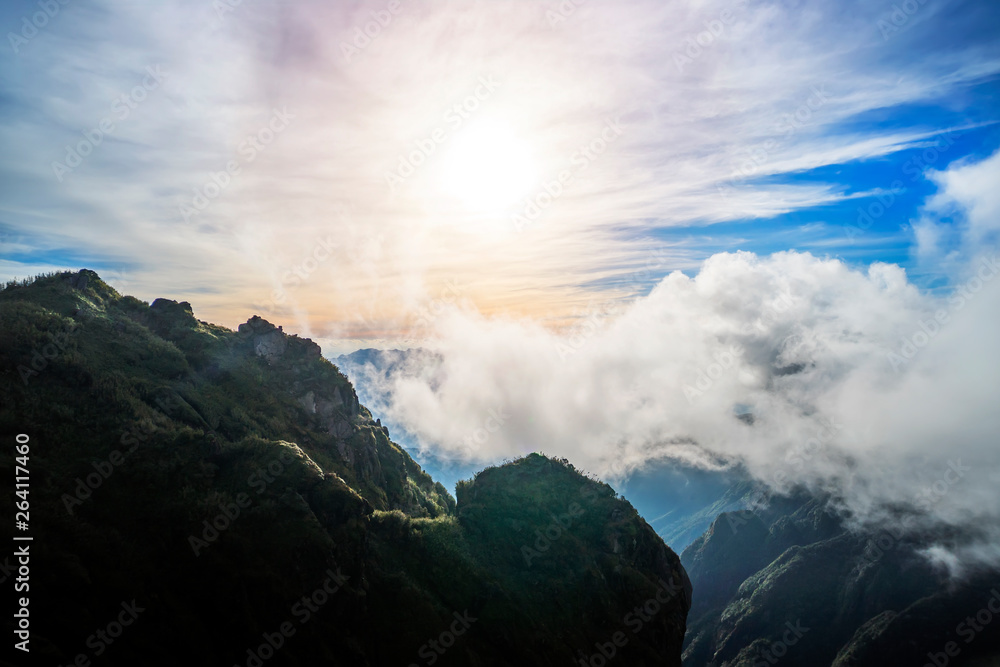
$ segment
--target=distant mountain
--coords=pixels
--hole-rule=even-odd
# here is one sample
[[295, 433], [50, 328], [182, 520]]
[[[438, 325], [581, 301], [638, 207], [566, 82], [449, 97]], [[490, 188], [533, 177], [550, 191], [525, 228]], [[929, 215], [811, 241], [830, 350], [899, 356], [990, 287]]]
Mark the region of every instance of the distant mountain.
[[[580, 474], [567, 462], [534, 455], [484, 471], [457, 486], [455, 498], [423, 471], [361, 404], [349, 379], [321, 355], [318, 346], [254, 316], [234, 331], [196, 319], [190, 305], [159, 298], [151, 304], [117, 293], [90, 270], [10, 284], [0, 292], [0, 439], [0, 474], [13, 480], [16, 465], [30, 469], [30, 601], [31, 655], [49, 664], [159, 665], [534, 665], [579, 664], [679, 665], [692, 589], [678, 557], [624, 499], [607, 486]], [[27, 436], [26, 460], [15, 459], [18, 433]], [[12, 497], [4, 503], [5, 520], [15, 525]], [[8, 638], [16, 627], [7, 613]]]
[[[635, 473], [622, 483], [622, 491], [665, 541], [676, 549], [683, 549], [703, 533], [721, 512], [745, 508], [744, 500], [750, 484], [749, 476], [740, 468], [718, 471], [708, 471], [675, 461], [669, 461]], [[421, 452], [415, 437], [407, 431], [405, 424], [396, 423], [389, 416], [393, 383], [396, 378], [432, 373], [441, 359], [434, 352], [420, 348], [385, 350], [366, 348], [332, 359], [351, 380], [362, 402], [373, 410], [390, 430], [396, 441], [414, 455], [435, 479], [442, 480], [447, 488], [453, 488], [458, 481], [469, 477], [480, 467], [474, 463], [443, 459], [432, 451]]]
[[[860, 667], [890, 665], [973, 665], [1000, 665], [1000, 626], [974, 625], [994, 615], [1000, 625], [1000, 565], [992, 572], [971, 573], [963, 582], [951, 581], [919, 552], [932, 542], [930, 535], [905, 537], [891, 526], [882, 532], [866, 533], [848, 529], [843, 517], [829, 511], [830, 501], [799, 492], [790, 497], [772, 495], [740, 467], [709, 471], [671, 461], [637, 472], [624, 482], [622, 490], [666, 543], [683, 550], [681, 560], [693, 583], [693, 601], [685, 640], [684, 663], [686, 667], [754, 667], [765, 665]], [[421, 350], [362, 350], [337, 359], [360, 387], [382, 405], [387, 404], [386, 380], [397, 374], [416, 373], [436, 359]]]
[[369, 365], [381, 379], [386, 379], [397, 373], [411, 370], [415, 371], [439, 358], [428, 350], [420, 348], [410, 348], [403, 350], [396, 349], [388, 350], [364, 348], [349, 354], [339, 356], [333, 360], [342, 369], [348, 368], [360, 370]]
[[874, 534], [848, 530], [826, 501], [803, 494], [790, 497], [773, 497], [761, 503], [760, 489], [749, 489], [741, 504], [749, 509], [721, 513], [702, 537], [683, 550], [682, 561], [692, 580], [694, 594], [684, 655], [685, 667], [780, 665], [852, 667], [890, 665], [1000, 665], [1000, 626], [971, 629], [989, 614], [1000, 624], [1000, 615], [988, 609], [990, 604], [1000, 613], [1000, 569], [972, 573], [962, 582], [951, 581], [919, 552], [930, 537], [904, 536], [891, 528]]
[[702, 535], [722, 512], [744, 508], [751, 489], [756, 488], [745, 471], [738, 467], [722, 470], [705, 470], [675, 461], [667, 461], [634, 473], [622, 484], [622, 491], [650, 523], [665, 542], [681, 551]]

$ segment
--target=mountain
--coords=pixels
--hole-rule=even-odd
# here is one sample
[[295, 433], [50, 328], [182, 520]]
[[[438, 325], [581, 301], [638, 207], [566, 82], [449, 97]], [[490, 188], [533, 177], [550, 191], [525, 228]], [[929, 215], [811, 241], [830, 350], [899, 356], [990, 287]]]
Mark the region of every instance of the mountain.
[[[234, 331], [196, 319], [190, 304], [160, 298], [150, 304], [119, 294], [89, 270], [8, 284], [0, 293], [0, 439], [0, 471], [7, 480], [30, 470], [24, 532], [30, 552], [30, 651], [50, 664], [235, 665], [535, 665], [576, 664], [679, 665], [692, 589], [679, 558], [613, 488], [578, 473], [569, 462], [535, 454], [485, 470], [457, 485], [455, 498], [420, 467], [360, 402], [352, 384], [312, 341], [288, 334], [255, 315]], [[14, 525], [14, 502], [6, 502], [5, 517]]]
[[843, 518], [830, 510], [828, 500], [801, 493], [788, 497], [763, 498], [760, 489], [749, 489], [741, 503], [746, 509], [721, 513], [707, 531], [684, 550], [681, 558], [695, 589], [684, 653], [685, 667], [731, 667], [781, 663], [788, 666], [876, 667], [882, 665], [1000, 665], [1000, 633], [985, 620], [1000, 623], [1000, 568], [968, 573], [963, 580], [952, 580], [920, 552], [930, 544], [932, 535], [906, 535], [891, 527], [876, 533], [848, 529]]
[[[675, 460], [637, 471], [621, 483], [622, 491], [645, 519], [653, 526], [664, 541], [680, 551], [701, 535], [721, 512], [744, 507], [742, 500], [747, 491], [749, 476], [741, 469], [707, 471]], [[394, 434], [395, 440], [418, 459], [430, 474], [451, 489], [461, 480], [471, 476], [481, 465], [474, 462], [446, 458], [420, 447], [418, 439], [391, 418], [392, 393], [396, 379], [414, 376], [434, 376], [442, 358], [429, 350], [419, 348], [385, 350], [366, 348], [332, 359], [351, 380], [361, 399]]]
[[721, 470], [704, 470], [675, 460], [652, 465], [631, 475], [622, 485], [622, 491], [650, 523], [665, 542], [681, 551], [701, 536], [722, 512], [745, 508], [745, 495], [753, 485], [747, 473], [738, 467]]
[[394, 435], [396, 442], [413, 455], [417, 456], [423, 467], [436, 479], [442, 482], [446, 488], [453, 490], [459, 481], [468, 478], [484, 464], [455, 458], [448, 458], [426, 448], [421, 448], [419, 439], [409, 432], [404, 425], [393, 420], [389, 409], [392, 399], [393, 382], [398, 378], [434, 372], [441, 358], [430, 350], [419, 348], [385, 350], [365, 348], [333, 359], [336, 364], [352, 381], [362, 402], [378, 415], [381, 423], [386, 425]]
[[[694, 592], [685, 641], [684, 663], [688, 667], [785, 664], [849, 666], [903, 664], [940, 666], [946, 657], [948, 664], [1000, 664], [994, 643], [986, 633], [969, 635], [970, 624], [956, 630], [967, 617], [985, 609], [1000, 578], [996, 573], [975, 573], [962, 582], [953, 581], [931, 566], [921, 549], [931, 544], [931, 534], [900, 539], [901, 533], [890, 526], [885, 533], [870, 533], [848, 528], [845, 518], [828, 510], [831, 500], [799, 492], [790, 497], [772, 496], [740, 466], [708, 471], [673, 461], [637, 472], [624, 482], [621, 489], [665, 542], [683, 550], [682, 562], [692, 580]], [[361, 350], [336, 360], [378, 406], [388, 405], [387, 381], [392, 375], [425, 372], [436, 360], [423, 350]], [[955, 656], [942, 652], [954, 641]], [[1000, 611], [1000, 598], [993, 604]]]

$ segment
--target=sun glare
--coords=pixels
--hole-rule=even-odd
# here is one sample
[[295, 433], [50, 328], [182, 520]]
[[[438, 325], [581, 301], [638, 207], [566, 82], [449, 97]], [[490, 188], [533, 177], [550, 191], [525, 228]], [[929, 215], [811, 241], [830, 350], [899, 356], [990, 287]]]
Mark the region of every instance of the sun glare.
[[472, 212], [499, 214], [526, 197], [537, 184], [538, 176], [533, 154], [528, 145], [507, 125], [497, 122], [482, 122], [468, 125], [453, 137], [444, 156], [439, 178], [442, 193], [455, 199]]

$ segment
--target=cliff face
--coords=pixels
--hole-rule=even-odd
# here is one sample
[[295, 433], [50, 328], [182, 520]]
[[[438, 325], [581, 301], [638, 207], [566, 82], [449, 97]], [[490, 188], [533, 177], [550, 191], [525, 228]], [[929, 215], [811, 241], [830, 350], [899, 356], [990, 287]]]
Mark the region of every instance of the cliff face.
[[[959, 641], [955, 627], [969, 614], [975, 615], [989, 597], [1000, 571], [971, 573], [965, 582], [952, 582], [920, 553], [922, 538], [887, 533], [866, 534], [847, 529], [819, 498], [801, 497], [775, 499], [768, 507], [722, 513], [705, 534], [684, 550], [681, 559], [692, 580], [695, 590], [684, 654], [685, 666], [749, 667], [760, 663], [796, 666], [880, 667], [891, 664], [924, 664], [951, 641]], [[1000, 635], [977, 637], [974, 643], [961, 644], [960, 654], [946, 656], [949, 665], [987, 664], [1000, 658]]]
[[[691, 589], [677, 557], [611, 489], [579, 475], [567, 464], [536, 456], [485, 472], [461, 488], [457, 502], [373, 421], [349, 382], [312, 341], [288, 335], [257, 316], [234, 331], [197, 320], [189, 304], [159, 299], [150, 304], [118, 294], [91, 271], [50, 276], [0, 291], [0, 435], [10, 442], [18, 432], [30, 436], [32, 483], [32, 651], [55, 664], [69, 664], [82, 654], [106, 664], [373, 665], [389, 664], [538, 665], [617, 654], [624, 664], [678, 664]], [[99, 645], [92, 635], [117, 617], [124, 603], [140, 610], [136, 621], [112, 643]], [[14, 475], [12, 450], [0, 452], [0, 474]]]

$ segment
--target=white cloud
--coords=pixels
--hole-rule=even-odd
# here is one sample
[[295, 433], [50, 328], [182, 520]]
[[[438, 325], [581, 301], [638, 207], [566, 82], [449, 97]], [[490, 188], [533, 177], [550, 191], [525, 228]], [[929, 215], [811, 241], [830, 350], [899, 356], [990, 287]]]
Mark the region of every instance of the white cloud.
[[[9, 149], [0, 163], [5, 175], [5, 222], [113, 264], [128, 264], [143, 297], [157, 297], [168, 284], [172, 296], [197, 299], [202, 316], [234, 325], [251, 304], [265, 303], [285, 271], [303, 261], [310, 240], [322, 234], [385, 237], [380, 254], [363, 262], [327, 262], [299, 286], [287, 286], [295, 303], [280, 315], [289, 326], [302, 321], [305, 330], [356, 335], [344, 314], [380, 311], [376, 328], [396, 326], [393, 317], [450, 278], [466, 282], [481, 309], [529, 314], [594, 297], [582, 283], [610, 267], [642, 264], [647, 254], [635, 241], [636, 231], [770, 217], [854, 197], [849, 184], [797, 182], [790, 176], [816, 167], [882, 157], [924, 141], [934, 127], [892, 128], [854, 121], [887, 108], [949, 100], [1000, 69], [982, 45], [928, 41], [915, 59], [908, 39], [953, 30], [960, 34], [975, 17], [928, 9], [902, 34], [885, 41], [875, 25], [884, 12], [869, 5], [712, 1], [665, 5], [647, 0], [581, 6], [563, 21], [550, 26], [546, 3], [402, 3], [399, 14], [349, 63], [341, 48], [370, 17], [371, 6], [300, 3], [294, 9], [244, 3], [222, 16], [203, 2], [153, 7], [109, 0], [85, 6], [71, 5], [5, 68], [5, 89], [17, 102], [0, 134]], [[536, 156], [543, 181], [571, 165], [579, 149], [598, 138], [607, 121], [620, 116], [625, 132], [571, 182], [531, 229], [515, 234], [506, 214], [492, 220], [426, 194], [441, 191], [432, 163], [412, 176], [392, 199], [384, 174], [439, 125], [458, 135], [443, 119], [449, 108], [472, 93], [483, 75], [502, 82], [473, 118], [508, 125]], [[80, 167], [59, 184], [50, 169], [69, 144], [108, 114], [113, 98], [135, 86], [146, 66], [159, 64], [169, 76]], [[177, 208], [239, 153], [240, 142], [260, 129], [276, 106], [296, 115], [292, 123], [191, 225], [184, 225]], [[703, 257], [680, 252], [669, 268], [686, 268]], [[346, 201], [354, 213], [344, 220], [332, 212]], [[530, 296], [515, 305], [508, 295]]]
[[[925, 143], [940, 127], [883, 124], [895, 109], [975, 103], [974, 87], [1000, 71], [994, 39], [981, 37], [987, 7], [929, 6], [887, 40], [876, 24], [887, 12], [878, 4], [738, 1], [584, 3], [563, 21], [549, 24], [546, 2], [402, 3], [399, 15], [349, 63], [340, 45], [371, 17], [364, 3], [241, 4], [222, 17], [204, 1], [162, 5], [107, 0], [69, 6], [15, 58], [2, 59], [5, 122], [0, 127], [4, 230], [51, 257], [64, 249], [126, 267], [137, 295], [195, 300], [200, 317], [234, 326], [281, 288], [288, 293], [270, 318], [327, 339], [396, 338], [454, 282], [459, 294], [431, 317], [443, 357], [433, 377], [400, 379], [393, 410], [429, 444], [446, 452], [488, 425], [491, 409], [510, 416], [480, 445], [490, 458], [542, 448], [597, 470], [643, 465], [661, 456], [697, 457], [699, 449], [742, 459], [764, 480], [783, 470], [792, 481], [843, 491], [852, 508], [871, 518], [892, 501], [915, 501], [925, 481], [932, 485], [954, 457], [976, 467], [929, 511], [938, 520], [956, 524], [997, 518], [997, 498], [981, 480], [995, 465], [997, 280], [955, 300], [918, 293], [899, 268], [878, 263], [861, 272], [836, 260], [795, 253], [714, 255], [693, 279], [676, 272], [616, 315], [582, 318], [579, 328], [558, 334], [543, 326], [639, 292], [648, 278], [610, 290], [607, 285], [656, 258], [655, 272], [696, 267], [703, 256], [683, 244], [639, 241], [663, 229], [768, 217], [860, 196], [846, 183], [806, 183], [794, 177], [808, 169], [884, 157]], [[503, 121], [531, 148], [546, 179], [575, 164], [574, 157], [619, 116], [625, 131], [582, 169], [532, 226], [518, 234], [505, 214], [493, 219], [434, 197], [433, 164], [417, 171], [392, 198], [384, 174], [444, 121], [449, 108], [473, 93], [484, 75], [502, 83], [477, 111], [482, 121]], [[997, 157], [933, 175], [942, 189], [916, 231], [925, 250], [945, 247], [941, 216], [954, 209], [967, 216], [958, 267], [947, 266], [968, 291], [978, 264], [971, 247], [995, 237], [998, 216]], [[50, 164], [108, 113], [115, 97], [135, 86], [147, 65], [161, 65], [169, 76], [65, 182], [56, 181]], [[191, 225], [184, 225], [177, 208], [232, 159], [242, 159], [243, 171]], [[296, 117], [250, 165], [240, 143], [263, 128], [276, 107]], [[949, 319], [912, 360], [894, 366], [887, 355], [920, 338], [939, 310]], [[342, 245], [309, 269], [317, 244], [331, 235]], [[799, 448], [820, 432], [826, 448], [799, 464]], [[757, 419], [751, 427], [733, 416], [748, 405]], [[21, 261], [4, 261], [0, 271], [26, 274]]]
[[1000, 151], [981, 161], [966, 160], [959, 164], [952, 165], [946, 171], [932, 171], [929, 175], [942, 191], [929, 202], [929, 208], [940, 215], [958, 210], [967, 222], [963, 231], [969, 244], [979, 245], [996, 240], [996, 235], [1000, 228], [1000, 186]]
[[[794, 483], [834, 492], [861, 520], [874, 520], [899, 503], [920, 507], [926, 493], [954, 460], [969, 468], [947, 494], [926, 508], [932, 520], [956, 525], [1000, 519], [1000, 500], [995, 496], [996, 442], [1000, 418], [995, 406], [1000, 372], [1000, 277], [962, 299], [927, 296], [911, 286], [900, 268], [878, 263], [862, 273], [835, 260], [784, 252], [765, 259], [740, 252], [713, 256], [693, 279], [677, 272], [619, 314], [562, 336], [532, 324], [455, 312], [439, 321], [441, 363], [420, 377], [396, 377], [389, 414], [417, 435], [425, 445], [441, 455], [495, 460], [536, 450], [567, 457], [586, 469], [612, 476], [669, 456], [691, 460], [693, 446], [747, 465], [753, 474], [782, 490]], [[509, 415], [506, 424], [470, 450], [470, 436], [486, 424], [492, 409]], [[756, 420], [749, 426], [734, 415], [746, 405]]]
[[919, 218], [911, 222], [913, 250], [920, 266], [925, 272], [960, 279], [971, 277], [980, 268], [976, 259], [992, 251], [1000, 240], [1000, 191], [995, 185], [1000, 182], [1000, 150], [982, 160], [967, 158], [957, 161], [944, 170], [927, 170], [926, 177], [936, 185], [939, 190], [922, 207]]
[[[930, 553], [942, 563], [960, 563], [992, 552], [990, 527], [1000, 521], [1000, 498], [994, 493], [1000, 470], [996, 447], [1000, 424], [1000, 336], [1000, 255], [978, 252], [972, 265], [960, 267], [952, 294], [938, 296], [920, 292], [898, 266], [878, 262], [861, 271], [836, 260], [789, 251], [762, 258], [749, 253], [717, 254], [708, 259], [694, 278], [673, 272], [646, 296], [617, 311], [581, 319], [576, 329], [557, 334], [530, 322], [483, 317], [456, 309], [437, 321], [439, 361], [419, 375], [399, 374], [388, 387], [393, 397], [386, 411], [438, 454], [489, 461], [537, 450], [566, 457], [587, 469], [615, 478], [666, 457], [712, 465], [716, 456], [744, 464], [753, 475], [782, 491], [796, 485], [828, 492], [861, 523], [898, 522], [900, 507], [910, 507], [909, 528], [946, 525], [963, 527], [975, 539], [959, 547], [939, 546]], [[980, 216], [994, 183], [988, 179], [970, 179], [980, 186], [946, 190], [958, 218]], [[483, 428], [491, 409], [510, 414], [506, 424], [470, 446], [470, 435]], [[977, 173], [993, 164], [996, 158], [955, 168], [957, 174]], [[736, 417], [741, 412], [753, 414], [752, 425]]]

